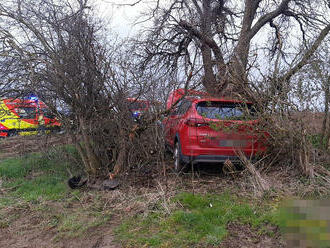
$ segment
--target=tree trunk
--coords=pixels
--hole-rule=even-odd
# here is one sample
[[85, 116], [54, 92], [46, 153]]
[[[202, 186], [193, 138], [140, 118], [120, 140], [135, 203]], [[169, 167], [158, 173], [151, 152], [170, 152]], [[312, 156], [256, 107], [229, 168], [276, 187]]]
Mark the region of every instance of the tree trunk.
[[120, 128], [119, 132], [120, 136], [119, 145], [119, 149], [118, 147], [119, 152], [115, 165], [113, 169], [113, 174], [116, 175], [120, 173], [124, 170], [125, 164], [127, 161], [127, 139], [125, 130], [122, 128]]
[[309, 177], [310, 178], [314, 178], [314, 168], [313, 164], [310, 163], [310, 150], [311, 150], [309, 146], [306, 138], [307, 134], [307, 131], [305, 130], [304, 129], [302, 133], [301, 148], [298, 155], [299, 157], [299, 163], [300, 167], [302, 170], [303, 174]]
[[[325, 87], [324, 91], [325, 95], [325, 103], [324, 101], [325, 106], [323, 122], [322, 129], [321, 138], [322, 136], [322, 144], [323, 144], [325, 149], [328, 149], [329, 147], [330, 129], [330, 124], [328, 128], [327, 126], [328, 126], [327, 124], [329, 121], [329, 111], [330, 93], [330, 78], [329, 76], [326, 80], [324, 87]], [[328, 132], [327, 130], [328, 129]]]
[[203, 65], [204, 69], [204, 73], [203, 84], [206, 89], [207, 92], [212, 93], [215, 91], [216, 82], [216, 78], [213, 71], [212, 65], [212, 61], [211, 50], [208, 46], [204, 45], [203, 45], [201, 49], [202, 51]]
[[212, 41], [211, 20], [211, 11], [210, 0], [203, 0], [203, 12], [201, 18], [201, 27], [202, 35], [201, 33], [202, 43], [201, 50], [202, 54], [204, 71], [204, 77], [203, 84], [208, 92], [214, 92], [215, 87], [216, 83], [216, 79], [215, 74], [213, 70], [212, 55], [212, 51], [210, 46], [206, 44], [203, 40], [207, 39], [211, 39]]
[[92, 141], [90, 136], [87, 133], [87, 126], [85, 122], [81, 117], [79, 120], [82, 139], [83, 142], [80, 144], [78, 144], [78, 150], [79, 152], [82, 156], [83, 161], [85, 164], [86, 169], [90, 172], [89, 175], [96, 178], [102, 175], [103, 174], [101, 162], [99, 160], [93, 149]]

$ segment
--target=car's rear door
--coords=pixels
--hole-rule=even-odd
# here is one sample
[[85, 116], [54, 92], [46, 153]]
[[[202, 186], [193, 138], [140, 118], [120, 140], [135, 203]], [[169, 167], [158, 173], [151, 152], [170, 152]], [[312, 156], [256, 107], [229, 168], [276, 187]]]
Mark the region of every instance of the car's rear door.
[[191, 106], [191, 101], [184, 99], [177, 104], [177, 105], [170, 114], [170, 115], [165, 121], [165, 132], [166, 142], [172, 146], [174, 145], [174, 142], [176, 134], [178, 133], [183, 121], [183, 117], [187, 111]]

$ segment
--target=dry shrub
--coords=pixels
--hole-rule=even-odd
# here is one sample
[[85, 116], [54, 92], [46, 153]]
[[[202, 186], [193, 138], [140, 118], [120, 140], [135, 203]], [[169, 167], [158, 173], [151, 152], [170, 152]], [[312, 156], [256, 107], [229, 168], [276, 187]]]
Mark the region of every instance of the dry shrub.
[[246, 157], [242, 151], [238, 150], [237, 153], [242, 163], [247, 169], [251, 176], [251, 184], [253, 185], [254, 191], [257, 195], [261, 196], [262, 194], [270, 189], [270, 185], [269, 184], [261, 175], [261, 174], [256, 167], [254, 163], [253, 163]]
[[268, 156], [265, 163], [269, 166], [283, 166], [295, 168], [300, 171], [301, 174], [311, 179], [320, 179], [324, 183], [328, 184], [330, 187], [329, 170], [322, 166], [321, 159], [325, 157], [326, 151], [321, 151], [314, 148], [312, 142], [312, 138], [315, 133], [311, 132], [310, 123], [306, 121], [303, 114], [297, 112], [293, 113], [289, 112], [265, 117], [262, 122], [267, 124], [262, 125], [264, 126], [269, 134], [268, 143]]
[[296, 165], [301, 169], [302, 173], [308, 176], [313, 176], [310, 164], [309, 162], [310, 160], [311, 145], [308, 140], [308, 136], [306, 124], [301, 119], [287, 115], [279, 115], [275, 117], [272, 116], [265, 119], [267, 122], [267, 132], [269, 133], [268, 148], [269, 146], [268, 153], [272, 155], [269, 157], [273, 160], [272, 163], [278, 163], [290, 165]]
[[[103, 112], [88, 121], [87, 128], [84, 129], [85, 134], [92, 142], [91, 149], [99, 161], [102, 166], [102, 172], [97, 174], [102, 178], [107, 178], [110, 172], [114, 176], [123, 176], [133, 171], [135, 176], [139, 170], [143, 174], [147, 174], [154, 173], [154, 170], [161, 171], [159, 166], [162, 164], [164, 151], [164, 144], [161, 126], [154, 121], [156, 113], [143, 113], [140, 118], [134, 118], [129, 108], [129, 104], [124, 96], [114, 102], [114, 107]], [[77, 146], [84, 142], [82, 131], [83, 127], [78, 125], [76, 132], [71, 133]], [[81, 149], [82, 154], [85, 151]]]

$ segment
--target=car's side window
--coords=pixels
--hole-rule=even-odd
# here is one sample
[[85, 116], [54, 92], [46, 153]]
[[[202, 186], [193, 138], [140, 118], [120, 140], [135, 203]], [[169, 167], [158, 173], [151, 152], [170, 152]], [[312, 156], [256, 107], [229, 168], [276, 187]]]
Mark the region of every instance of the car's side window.
[[18, 114], [20, 118], [25, 119], [35, 119], [36, 117], [36, 108], [32, 107], [18, 107], [16, 110], [16, 111]]
[[180, 115], [182, 115], [186, 113], [190, 107], [192, 103], [190, 102], [192, 101], [185, 100], [181, 100], [174, 109], [171, 113], [171, 116]]
[[179, 115], [179, 110], [182, 103], [182, 99], [181, 102], [180, 100], [171, 112], [171, 114], [169, 115], [174, 116]]
[[182, 101], [178, 109], [178, 113], [176, 114], [180, 115], [184, 115], [187, 112], [191, 105], [191, 102], [187, 100], [182, 100]]

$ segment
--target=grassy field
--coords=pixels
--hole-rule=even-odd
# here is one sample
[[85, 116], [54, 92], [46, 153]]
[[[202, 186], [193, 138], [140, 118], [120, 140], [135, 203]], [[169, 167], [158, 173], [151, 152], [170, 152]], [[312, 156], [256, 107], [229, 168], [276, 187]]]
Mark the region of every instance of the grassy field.
[[[86, 234], [89, 229], [105, 224], [111, 217], [111, 212], [98, 207], [100, 203], [98, 199], [97, 193], [91, 197], [89, 204], [85, 205], [81, 200], [84, 194], [83, 191], [69, 189], [66, 182], [69, 177], [69, 168], [73, 169], [73, 165], [67, 161], [63, 161], [62, 157], [64, 153], [69, 153], [74, 156], [75, 151], [69, 146], [55, 150], [46, 154], [36, 153], [30, 154], [26, 156], [15, 158], [8, 158], [0, 162], [1, 193], [0, 202], [0, 229], [13, 228], [18, 228], [20, 232], [28, 234], [30, 229], [40, 232], [51, 230], [53, 235], [50, 241], [55, 242], [63, 238], [69, 238], [78, 237]], [[19, 225], [23, 222], [30, 222], [25, 230], [22, 230]]]
[[193, 247], [197, 245], [199, 247], [218, 247], [221, 243], [228, 235], [227, 225], [232, 222], [248, 226], [260, 235], [268, 235], [272, 236], [277, 235], [267, 228], [268, 225], [276, 225], [276, 210], [275, 212], [268, 208], [264, 209], [249, 203], [246, 199], [239, 199], [228, 192], [221, 194], [206, 194], [178, 193], [171, 201], [175, 206], [171, 213], [167, 213], [161, 208], [152, 212], [146, 216], [141, 215], [136, 216], [125, 222], [117, 229], [118, 239], [126, 241], [127, 246], [132, 247], [162, 247]]
[[[79, 159], [74, 148], [68, 145], [43, 153], [32, 153], [25, 156], [3, 159], [0, 163], [0, 247], [16, 247], [15, 244], [29, 240], [25, 247], [80, 247], [238, 247], [284, 247], [283, 233], [298, 230], [295, 234], [299, 237], [308, 237], [313, 247], [327, 247], [329, 224], [324, 216], [318, 218], [313, 215], [300, 215], [290, 210], [302, 208], [303, 213], [311, 212], [298, 202], [288, 204], [283, 208], [279, 208], [291, 189], [281, 190], [278, 179], [274, 180], [274, 187], [262, 197], [256, 197], [250, 189], [248, 178], [232, 179], [221, 174], [192, 177], [188, 175], [181, 177], [173, 176], [155, 179], [153, 184], [148, 187], [124, 183], [117, 191], [98, 191], [85, 188], [78, 190], [70, 190], [66, 183], [72, 172], [79, 173]], [[309, 183], [301, 179], [298, 188]], [[315, 235], [315, 229], [324, 235], [319, 236]], [[309, 203], [315, 207], [318, 203]]]

